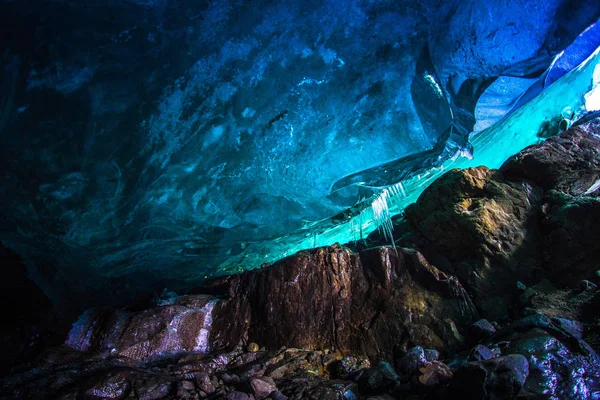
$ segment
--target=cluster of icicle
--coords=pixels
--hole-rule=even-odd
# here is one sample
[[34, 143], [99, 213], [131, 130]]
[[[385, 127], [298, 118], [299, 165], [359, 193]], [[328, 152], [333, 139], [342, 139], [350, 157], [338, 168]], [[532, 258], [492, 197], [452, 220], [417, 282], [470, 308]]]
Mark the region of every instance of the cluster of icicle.
[[403, 197], [407, 197], [403, 186], [401, 182], [400, 182], [382, 190], [371, 203], [371, 209], [373, 217], [373, 220], [378, 229], [383, 233], [385, 239], [390, 240], [393, 246], [395, 247], [393, 236], [393, 229], [392, 214], [390, 213], [389, 206], [390, 200], [401, 194]]

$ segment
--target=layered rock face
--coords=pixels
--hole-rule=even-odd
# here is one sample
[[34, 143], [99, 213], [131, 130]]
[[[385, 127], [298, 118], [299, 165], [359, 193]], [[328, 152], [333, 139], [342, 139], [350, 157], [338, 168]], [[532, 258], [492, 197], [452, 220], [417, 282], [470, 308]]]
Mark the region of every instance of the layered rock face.
[[158, 300], [153, 307], [139, 310], [88, 310], [73, 327], [64, 346], [47, 351], [34, 365], [4, 380], [4, 398], [144, 398], [279, 399], [408, 398], [489, 399], [522, 398], [589, 399], [600, 397], [600, 359], [594, 350], [600, 343], [598, 296], [600, 228], [596, 222], [600, 212], [600, 119], [591, 120], [514, 156], [497, 171], [483, 167], [450, 171], [436, 182], [396, 222], [396, 246], [381, 246], [375, 234], [359, 246], [334, 246], [307, 250], [257, 270], [218, 278], [188, 295]]
[[233, 347], [242, 340], [260, 343], [273, 351], [283, 346], [310, 349], [339, 349], [381, 360], [393, 361], [395, 354], [402, 354], [416, 344], [443, 349], [456, 349], [463, 341], [458, 329], [475, 321], [479, 315], [469, 297], [455, 277], [447, 275], [428, 263], [421, 254], [413, 250], [382, 247], [356, 254], [346, 248], [335, 246], [301, 252], [264, 270], [256, 270], [216, 280], [202, 290], [221, 297], [220, 301], [207, 295], [185, 296], [177, 299], [171, 304], [137, 313], [90, 311], [82, 316], [71, 332], [67, 344], [79, 350], [116, 353], [140, 360], [175, 351], [195, 351], [222, 350]]

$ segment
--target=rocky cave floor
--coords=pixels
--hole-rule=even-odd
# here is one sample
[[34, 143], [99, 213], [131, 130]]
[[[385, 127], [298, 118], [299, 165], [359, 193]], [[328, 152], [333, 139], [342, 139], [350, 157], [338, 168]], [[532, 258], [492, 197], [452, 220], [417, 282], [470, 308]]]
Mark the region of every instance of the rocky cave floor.
[[[394, 218], [394, 246], [377, 231], [365, 240], [304, 251], [271, 265], [239, 275], [218, 278], [191, 293], [179, 296], [167, 293], [145, 306], [89, 310], [74, 324], [63, 344], [43, 348], [32, 341], [27, 364], [5, 366], [0, 398], [31, 399], [267, 399], [445, 399], [600, 399], [600, 360], [595, 352], [600, 346], [600, 298], [597, 287], [600, 270], [600, 119], [593, 119], [512, 157], [497, 171], [483, 167], [449, 171], [425, 191], [403, 214]], [[28, 340], [31, 330], [5, 328], [3, 347], [16, 349], [18, 340]], [[48, 317], [43, 300], [35, 300], [38, 313]], [[48, 333], [37, 328], [38, 339]]]

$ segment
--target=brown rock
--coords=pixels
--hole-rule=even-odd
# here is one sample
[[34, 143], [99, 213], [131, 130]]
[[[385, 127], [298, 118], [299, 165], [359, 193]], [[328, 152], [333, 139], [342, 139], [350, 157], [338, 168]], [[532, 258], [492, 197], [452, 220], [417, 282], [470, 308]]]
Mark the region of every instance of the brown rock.
[[508, 182], [500, 172], [483, 167], [461, 170], [451, 170], [436, 181], [422, 193], [417, 202], [406, 209], [407, 218], [420, 233], [432, 243], [434, 247], [452, 263], [459, 278], [473, 294], [476, 303], [486, 317], [493, 319], [503, 318], [507, 315], [516, 281], [530, 279], [536, 267], [537, 212], [541, 197], [541, 190], [524, 182], [518, 183]]
[[511, 157], [500, 169], [512, 180], [527, 180], [535, 183], [545, 190], [543, 211], [546, 217], [541, 222], [542, 239], [541, 248], [543, 255], [541, 263], [556, 283], [573, 286], [580, 280], [591, 278], [598, 266], [597, 261], [600, 256], [600, 226], [597, 222], [600, 218], [600, 119], [597, 118], [575, 127], [536, 146], [532, 146]]
[[513, 180], [530, 180], [546, 191], [553, 190], [574, 196], [580, 196], [589, 191], [600, 178], [600, 122], [600, 118], [596, 118], [582, 125], [574, 127], [559, 135], [551, 138], [539, 145], [528, 147], [507, 160], [501, 168], [507, 178]]
[[[329, 247], [304, 251], [278, 262], [271, 269], [249, 271], [212, 285], [231, 297], [223, 308], [215, 308], [213, 333], [236, 324], [228, 312], [233, 310], [239, 315], [248, 315], [247, 319], [237, 322], [248, 326], [248, 339], [260, 341], [269, 349], [277, 349], [283, 346], [311, 349], [328, 348], [348, 350], [358, 355], [366, 355], [372, 358], [393, 360], [394, 350], [402, 352], [418, 343], [441, 350], [457, 345], [461, 339], [455, 328], [477, 320], [477, 311], [456, 279], [431, 266], [420, 253], [407, 249], [379, 248], [363, 252], [358, 256], [346, 248]], [[222, 334], [216, 340], [223, 345]], [[238, 325], [232, 329], [242, 330]]]
[[451, 380], [453, 375], [451, 370], [448, 366], [443, 363], [437, 361], [433, 361], [428, 364], [420, 368], [419, 370], [421, 374], [418, 379], [420, 384], [424, 386], [429, 387], [447, 384]]

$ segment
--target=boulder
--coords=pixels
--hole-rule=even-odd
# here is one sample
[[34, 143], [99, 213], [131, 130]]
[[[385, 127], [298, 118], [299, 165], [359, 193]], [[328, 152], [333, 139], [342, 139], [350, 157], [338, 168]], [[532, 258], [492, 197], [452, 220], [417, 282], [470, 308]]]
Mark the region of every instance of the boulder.
[[478, 307], [486, 318], [495, 319], [507, 318], [517, 280], [529, 281], [536, 268], [535, 233], [537, 229], [537, 214], [542, 192], [536, 187], [524, 182], [516, 183], [507, 181], [502, 173], [482, 166], [463, 170], [451, 170], [433, 183], [423, 192], [417, 202], [406, 208], [406, 216], [418, 233], [422, 235], [445, 257], [451, 262], [457, 276], [472, 294]]
[[[418, 252], [410, 249], [383, 247], [367, 250], [357, 254], [346, 248], [336, 246], [303, 251], [274, 264], [272, 268], [256, 270], [212, 282], [203, 291], [227, 297], [213, 312], [213, 332], [225, 332], [227, 327], [239, 331], [246, 329], [248, 340], [259, 342], [269, 349], [277, 349], [283, 346], [311, 349], [330, 348], [349, 351], [353, 354], [367, 356], [373, 359], [393, 361], [395, 354], [401, 354], [417, 344], [443, 351], [459, 346], [463, 339], [458, 330], [479, 318], [475, 307], [457, 279], [436, 269]], [[214, 348], [228, 343], [223, 336], [211, 337]]]
[[526, 180], [534, 183], [545, 191], [553, 190], [577, 197], [596, 192], [599, 188], [598, 184], [600, 177], [600, 118], [596, 118], [581, 125], [572, 128], [537, 145], [531, 146], [511, 157], [504, 163], [500, 169], [507, 179], [514, 181], [521, 181]]
[[138, 360], [146, 360], [156, 356], [193, 351], [205, 354], [209, 348], [209, 336], [211, 328], [212, 310], [217, 300], [211, 296], [182, 296], [167, 304], [134, 313], [117, 310], [109, 310], [91, 309], [84, 313], [72, 327], [65, 344], [80, 351], [87, 351], [96, 353], [117, 354]]
[[420, 368], [419, 370], [421, 374], [418, 379], [418, 382], [422, 385], [426, 387], [435, 387], [449, 383], [452, 378], [453, 374], [450, 368], [445, 364], [441, 362], [437, 361], [433, 361]]
[[394, 389], [398, 385], [400, 384], [400, 378], [396, 372], [388, 362], [380, 362], [375, 366], [365, 371], [358, 380], [358, 382], [361, 392], [373, 394], [381, 394]]
[[600, 359], [596, 353], [581, 337], [582, 332], [579, 324], [574, 321], [565, 320], [560, 318], [551, 318], [542, 314], [534, 314], [520, 319], [500, 330], [489, 341], [490, 346], [501, 346], [503, 355], [523, 355], [529, 362], [529, 376], [522, 390], [533, 396], [539, 396], [569, 399], [587, 398], [588, 394], [600, 391]]
[[600, 118], [596, 118], [574, 127], [536, 146], [530, 146], [507, 160], [500, 169], [508, 179], [532, 182], [544, 190], [541, 227], [543, 236], [541, 246], [543, 257], [542, 262], [545, 269], [551, 273], [551, 279], [562, 284], [573, 285], [583, 279], [592, 279], [598, 267], [597, 261], [600, 256], [600, 227], [596, 222], [600, 217]]
[[511, 355], [500, 357], [485, 361], [470, 362], [462, 365], [455, 370], [450, 386], [450, 392], [453, 398], [460, 399], [486, 400], [503, 399], [508, 399], [516, 397], [521, 390], [529, 374], [529, 364], [527, 358], [518, 354], [511, 354]]

